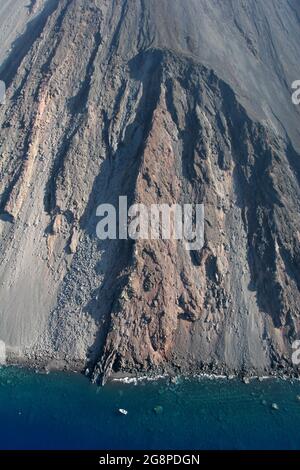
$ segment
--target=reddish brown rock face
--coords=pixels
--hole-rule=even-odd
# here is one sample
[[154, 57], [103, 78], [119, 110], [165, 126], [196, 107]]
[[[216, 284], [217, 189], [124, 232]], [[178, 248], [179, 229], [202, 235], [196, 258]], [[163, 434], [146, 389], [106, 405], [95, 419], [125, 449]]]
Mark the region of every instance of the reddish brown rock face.
[[[123, 300], [113, 314], [100, 369], [107, 376], [113, 369], [138, 370], [160, 369], [199, 370], [204, 367], [214, 370], [257, 370], [256, 358], [261, 357], [260, 372], [268, 368], [266, 354], [281, 354], [284, 349], [283, 333], [290, 336], [293, 326], [275, 325], [278, 309], [273, 302], [276, 297], [280, 303], [281, 293], [288, 290], [281, 283], [277, 266], [266, 284], [260, 257], [252, 258], [252, 254], [259, 252], [276, 260], [276, 250], [258, 229], [253, 239], [252, 229], [260, 226], [260, 218], [264, 213], [267, 220], [273, 210], [274, 174], [270, 167], [286, 153], [277, 137], [271, 137], [263, 127], [253, 124], [225, 85], [203, 69], [194, 66], [190, 80], [183, 85], [181, 80], [186, 62], [172, 56], [162, 58], [163, 71], [157, 101], [142, 151], [133, 200], [149, 207], [153, 204], [186, 202], [205, 203], [205, 245], [201, 250], [192, 252], [186, 250], [182, 241], [168, 240], [136, 241], [125, 289], [122, 293]], [[255, 178], [269, 193], [262, 207], [259, 195], [250, 191]], [[251, 284], [254, 280], [259, 291], [267, 289], [269, 301], [263, 306]], [[276, 207], [278, 225], [286, 213]], [[221, 108], [223, 113], [204, 111]], [[299, 313], [295, 305], [294, 323]]]
[[[115, 1], [51, 0], [30, 3], [27, 29], [14, 44], [0, 70], [7, 87], [6, 105], [1, 106], [0, 219], [1, 252], [0, 257], [0, 336], [13, 360], [60, 367], [88, 366], [95, 379], [105, 380], [114, 372], [198, 372], [267, 374], [280, 371], [298, 373], [291, 362], [292, 342], [299, 337], [299, 212], [299, 109], [292, 102], [288, 83], [294, 81], [300, 44], [298, 10], [295, 0], [284, 5], [277, 0], [271, 13], [263, 1], [236, 2], [208, 0]], [[127, 196], [129, 204], [205, 205], [204, 247], [188, 251], [185, 241], [173, 239], [98, 240], [96, 208], [103, 203], [118, 206], [119, 196]]]

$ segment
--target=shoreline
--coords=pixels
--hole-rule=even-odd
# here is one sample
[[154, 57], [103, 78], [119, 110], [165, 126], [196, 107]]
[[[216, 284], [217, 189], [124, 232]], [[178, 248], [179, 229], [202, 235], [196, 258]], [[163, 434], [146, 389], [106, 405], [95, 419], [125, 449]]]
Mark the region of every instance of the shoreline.
[[[237, 380], [247, 385], [251, 382], [256, 380], [262, 382], [268, 380], [299, 381], [300, 377], [294, 373], [272, 373], [268, 375], [260, 375], [236, 373], [209, 373], [205, 371], [176, 373], [172, 372], [152, 372], [147, 373], [129, 372], [118, 372], [111, 374], [106, 383], [111, 384], [121, 383], [127, 385], [137, 385], [144, 382], [167, 381], [175, 385], [179, 384], [183, 380], [203, 379], [214, 380], [224, 380], [228, 381]], [[43, 375], [47, 375], [54, 372], [80, 374], [88, 380], [98, 386], [100, 385], [98, 381], [94, 379], [88, 368], [79, 361], [75, 361], [71, 366], [67, 361], [55, 360], [45, 364], [38, 362], [34, 364], [24, 360], [19, 362], [9, 361], [5, 364], [0, 364], [0, 370], [10, 368], [31, 371]]]

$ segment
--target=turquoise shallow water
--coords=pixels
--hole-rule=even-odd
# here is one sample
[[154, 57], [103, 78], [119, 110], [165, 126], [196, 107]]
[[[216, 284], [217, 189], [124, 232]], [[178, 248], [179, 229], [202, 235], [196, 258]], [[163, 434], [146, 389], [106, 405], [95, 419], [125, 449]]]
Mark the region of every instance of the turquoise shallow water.
[[[0, 370], [0, 449], [7, 449], [171, 449], [300, 449], [300, 401], [297, 397], [300, 393], [300, 383], [276, 380], [254, 381], [247, 385], [235, 380], [214, 380], [206, 379], [182, 380], [176, 386], [162, 381], [133, 385], [114, 383], [100, 389], [79, 374], [54, 373], [44, 375], [20, 369], [5, 368]], [[117, 414], [118, 407], [128, 409], [127, 417]], [[280, 409], [274, 410], [271, 406], [275, 401]]]

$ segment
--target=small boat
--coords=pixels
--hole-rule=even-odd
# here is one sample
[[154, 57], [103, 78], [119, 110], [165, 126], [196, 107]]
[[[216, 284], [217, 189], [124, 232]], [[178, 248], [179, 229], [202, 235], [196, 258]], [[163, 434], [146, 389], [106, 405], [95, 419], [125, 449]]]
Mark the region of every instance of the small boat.
[[125, 415], [129, 414], [127, 413], [129, 412], [125, 409], [120, 408], [119, 410], [118, 410], [120, 414]]

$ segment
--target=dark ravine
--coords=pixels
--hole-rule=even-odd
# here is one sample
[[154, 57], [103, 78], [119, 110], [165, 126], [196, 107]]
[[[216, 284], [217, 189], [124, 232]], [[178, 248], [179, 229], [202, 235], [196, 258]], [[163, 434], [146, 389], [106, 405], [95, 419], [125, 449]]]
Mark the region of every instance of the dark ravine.
[[[300, 274], [299, 109], [291, 100], [291, 83], [299, 77], [300, 38], [299, 5], [297, 1], [269, 0], [159, 0], [52, 0], [30, 3], [26, 30], [15, 40], [0, 69], [0, 78], [8, 84], [6, 104], [0, 108], [1, 129], [0, 134], [0, 340], [5, 342], [9, 361], [49, 367], [87, 368], [93, 380], [104, 382], [115, 373], [220, 373], [243, 375], [298, 375], [298, 368], [292, 364], [292, 344], [300, 335]], [[187, 252], [181, 242], [163, 240], [141, 241], [99, 241], [96, 236], [96, 210], [99, 203], [117, 204], [120, 195], [127, 195], [130, 203], [205, 203], [205, 245], [201, 251]]]

